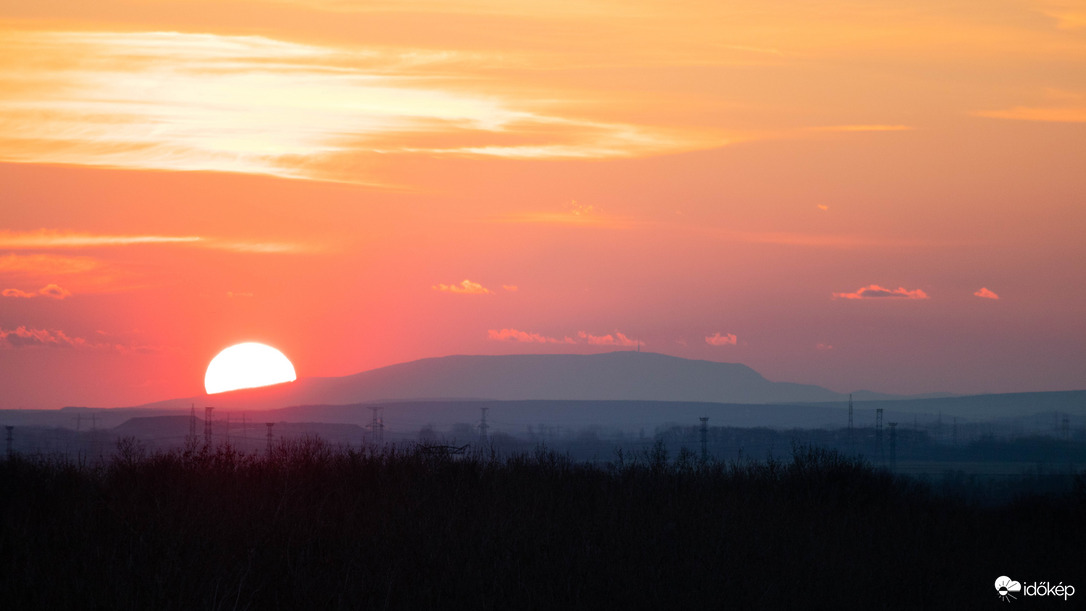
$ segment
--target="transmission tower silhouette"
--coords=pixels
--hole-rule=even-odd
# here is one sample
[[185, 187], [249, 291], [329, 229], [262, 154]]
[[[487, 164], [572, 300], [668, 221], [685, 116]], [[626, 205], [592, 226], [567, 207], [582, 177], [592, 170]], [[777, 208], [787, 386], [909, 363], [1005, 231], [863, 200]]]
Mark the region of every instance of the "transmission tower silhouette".
[[205, 406], [204, 436], [204, 441], [205, 447], [210, 447], [212, 442], [212, 413], [215, 407], [211, 406]]
[[382, 413], [383, 408], [379, 406], [371, 406], [370, 409], [372, 413], [372, 420], [369, 426], [370, 431], [374, 438], [374, 443], [377, 445], [383, 445], [383, 432], [384, 428], [383, 419], [380, 414]]
[[481, 407], [481, 419], [478, 426], [479, 434], [479, 440], [480, 444], [486, 444], [488, 441], [488, 434], [489, 426], [487, 423], [487, 413], [489, 409], [488, 407]]
[[196, 424], [197, 422], [195, 409], [194, 404], [191, 404], [189, 428], [188, 440], [187, 440], [190, 444], [195, 445], [197, 437], [196, 428]]
[[266, 422], [267, 434], [266, 432], [267, 440], [267, 455], [270, 457], [273, 451], [273, 430], [274, 422]]
[[896, 428], [898, 423], [894, 422], [888, 423], [890, 431], [890, 467], [892, 471], [896, 470]]
[[876, 452], [880, 464], [884, 462], [883, 441], [883, 408], [876, 408]]
[[102, 450], [100, 440], [97, 431], [97, 414], [90, 414], [91, 422], [91, 452], [98, 462], [101, 462], [102, 458]]
[[848, 426], [847, 430], [848, 434], [848, 446], [850, 455], [855, 453], [853, 417], [853, 404], [852, 395], [850, 392], [848, 406]]
[[6, 433], [6, 454], [8, 458], [11, 458], [13, 454], [13, 433], [14, 425], [5, 425]]

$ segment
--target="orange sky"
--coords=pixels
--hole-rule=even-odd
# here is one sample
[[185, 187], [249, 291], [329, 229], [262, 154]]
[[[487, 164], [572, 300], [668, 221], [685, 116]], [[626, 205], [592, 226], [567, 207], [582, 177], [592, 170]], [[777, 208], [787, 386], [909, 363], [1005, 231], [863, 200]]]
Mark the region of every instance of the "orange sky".
[[837, 390], [992, 392], [1086, 389], [1086, 3], [1057, 0], [800, 2], [519, 1], [428, 2], [194, 1], [4, 2], [0, 3], [0, 368], [5, 408], [133, 404], [201, 393], [204, 367], [221, 348], [246, 340], [264, 341], [288, 354], [301, 377], [339, 375], [417, 358], [453, 354], [592, 352], [625, 348], [639, 339], [647, 351], [748, 364], [771, 379], [819, 384]]

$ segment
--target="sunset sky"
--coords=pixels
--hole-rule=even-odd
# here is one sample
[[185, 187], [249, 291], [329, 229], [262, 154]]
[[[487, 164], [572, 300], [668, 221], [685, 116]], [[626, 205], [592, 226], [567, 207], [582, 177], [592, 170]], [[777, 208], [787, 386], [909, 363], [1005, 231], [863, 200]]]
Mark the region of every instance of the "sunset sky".
[[1081, 0], [648, 1], [644, 0], [375, 2], [276, 0], [140, 1], [2, 0], [0, 26], [0, 408], [130, 405], [203, 393], [204, 368], [220, 349], [250, 339], [273, 345], [290, 357], [300, 377], [342, 375], [419, 358], [457, 354], [583, 353], [633, 349], [750, 365], [771, 380], [814, 383], [839, 391], [978, 393], [1086, 389], [1086, 3]]

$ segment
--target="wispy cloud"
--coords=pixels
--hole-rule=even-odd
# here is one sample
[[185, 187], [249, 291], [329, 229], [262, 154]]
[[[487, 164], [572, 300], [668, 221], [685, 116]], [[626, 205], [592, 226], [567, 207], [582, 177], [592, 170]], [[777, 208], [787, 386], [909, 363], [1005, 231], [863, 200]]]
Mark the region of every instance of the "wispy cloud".
[[0, 293], [3, 297], [27, 298], [46, 297], [59, 300], [62, 300], [72, 295], [71, 292], [56, 284], [49, 284], [34, 292], [28, 292], [13, 288], [5, 289]]
[[924, 241], [881, 236], [838, 234], [801, 233], [795, 232], [722, 231], [721, 234], [738, 241], [753, 243], [838, 249], [876, 248], [881, 247], [913, 247], [923, 245]]
[[241, 253], [268, 254], [311, 253], [325, 251], [326, 247], [310, 243], [265, 241], [251, 241], [208, 238], [202, 238], [199, 244], [207, 248], [237, 252]]
[[[766, 231], [735, 229], [710, 226], [688, 225], [685, 228], [724, 240], [746, 243], [847, 250], [856, 249], [889, 248], [914, 248], [944, 244], [945, 243], [923, 238], [902, 237], [894, 235], [863, 233], [834, 233], [783, 231]], [[824, 210], [816, 205], [822, 213], [828, 210], [829, 206]]]
[[22, 325], [12, 329], [0, 328], [0, 349], [54, 348], [69, 349], [105, 350], [128, 354], [158, 352], [162, 348], [125, 340], [119, 341], [115, 337], [112, 342], [106, 333], [98, 331], [99, 339], [93, 340], [69, 334], [62, 330], [27, 327]]
[[202, 238], [194, 236], [128, 235], [107, 235], [45, 230], [29, 232], [0, 231], [0, 248], [12, 250], [31, 250], [85, 248], [150, 244], [189, 244], [201, 242]]
[[1066, 30], [1075, 30], [1086, 29], [1086, 9], [1079, 0], [1037, 0], [1041, 12], [1057, 20], [1058, 28]]
[[[314, 251], [319, 249], [312, 245], [284, 242], [232, 240], [197, 236], [95, 234], [89, 233], [42, 229], [28, 232], [0, 231], [0, 248], [17, 251], [81, 249], [149, 245], [175, 245], [253, 253], [282, 253]], [[35, 261], [22, 260], [27, 264], [32, 263], [39, 265], [64, 262], [56, 258], [42, 258]], [[5, 265], [12, 266], [17, 262], [11, 260], [4, 262], [0, 258], [0, 271]], [[83, 265], [92, 266], [90, 262], [84, 260]]]
[[582, 344], [598, 346], [617, 346], [630, 347], [638, 345], [638, 341], [630, 338], [625, 334], [617, 331], [613, 333], [602, 335], [596, 335], [583, 331], [578, 331], [573, 337], [567, 336], [560, 338], [547, 336], [537, 333], [507, 328], [499, 330], [492, 329], [487, 332], [488, 339], [499, 341], [511, 341], [525, 343], [556, 344]]
[[807, 128], [808, 131], [819, 132], [888, 132], [910, 131], [916, 128], [907, 125], [893, 124], [856, 124], [854, 125], [845, 125], [819, 126]]
[[3, 297], [16, 298], [33, 298], [38, 296], [38, 294], [34, 292], [28, 292], [13, 288], [5, 289], [0, 293]]
[[707, 336], [704, 338], [706, 343], [713, 346], [737, 345], [737, 336], [731, 333], [725, 334], [721, 334], [720, 332], [716, 332], [711, 336]]
[[1000, 299], [999, 295], [985, 287], [981, 288], [972, 294], [977, 297], [989, 299], [996, 300]]
[[[1021, 105], [1003, 109], [976, 111], [973, 115], [989, 118], [1013, 120], [1045, 122], [1080, 123], [1086, 122], [1086, 92], [1055, 89], [1048, 89], [1039, 93], [1037, 103], [1030, 105]], [[1086, 11], [1083, 11], [1084, 21], [1086, 27]]]
[[1081, 123], [1086, 122], [1086, 106], [1080, 107], [1028, 107], [1018, 106], [1009, 109], [986, 111], [979, 111], [973, 114], [978, 116], [990, 118], [1031, 121], [1048, 122]]
[[[488, 88], [479, 70], [507, 61], [503, 54], [385, 47], [333, 47], [282, 41], [265, 37], [165, 32], [93, 32], [35, 31], [5, 33], [0, 39], [0, 57], [36, 57], [33, 69], [0, 71], [0, 160], [166, 170], [212, 170], [380, 185], [379, 178], [359, 175], [356, 163], [343, 160], [393, 153], [521, 158], [577, 158], [628, 157], [721, 146], [727, 140], [707, 129], [674, 129], [588, 119], [565, 114], [560, 99], [545, 105], [535, 97], [520, 100], [509, 90]], [[465, 81], [477, 82], [477, 90], [464, 86]]]
[[494, 292], [478, 283], [466, 279], [458, 284], [446, 285], [448, 284], [441, 284], [433, 285], [432, 289], [437, 291], [458, 294], [477, 295], [492, 294]]
[[0, 273], [19, 275], [46, 276], [85, 273], [101, 267], [101, 262], [94, 258], [82, 256], [67, 256], [48, 254], [9, 254], [0, 257]]
[[574, 216], [588, 216], [597, 212], [595, 205], [579, 203], [575, 200], [573, 200], [568, 207], [569, 213]]
[[929, 297], [923, 290], [919, 289], [909, 290], [902, 287], [895, 289], [889, 289], [875, 284], [871, 284], [856, 291], [851, 293], [832, 293], [833, 298], [852, 299], [910, 299], [914, 300], [925, 299], [929, 299]]
[[42, 286], [37, 292], [15, 288], [4, 291], [2, 295], [27, 297], [42, 296], [60, 299], [73, 294], [94, 294], [114, 292], [132, 287], [133, 274], [97, 257], [36, 252], [21, 252], [0, 256], [0, 285], [29, 287]]
[[517, 292], [519, 289], [518, 285], [507, 284], [503, 284], [502, 287], [505, 290], [509, 292]]
[[573, 201], [568, 204], [551, 210], [541, 210], [525, 212], [510, 216], [488, 219], [489, 222], [527, 224], [548, 224], [616, 229], [627, 229], [639, 224], [635, 219], [607, 214], [595, 205]]
[[558, 344], [561, 343], [569, 344], [576, 343], [571, 338], [567, 337], [563, 339], [559, 339], [542, 335], [542, 334], [506, 328], [499, 330], [488, 330], [488, 339], [499, 341], [510, 341], [524, 343]]
[[83, 348], [92, 348], [101, 347], [102, 345], [89, 342], [85, 339], [80, 337], [73, 337], [60, 330], [37, 329], [20, 326], [12, 330], [0, 328], [0, 346], [11, 348], [38, 347]]
[[567, 212], [555, 212], [540, 211], [536, 212], [529, 212], [487, 220], [491, 222], [523, 224], [544, 224], [619, 229], [628, 229], [636, 223], [628, 218], [613, 217], [601, 215], [578, 215]]
[[638, 346], [638, 341], [630, 338], [621, 332], [617, 332], [600, 336], [590, 334], [581, 330], [577, 335], [579, 339], [590, 345], [623, 346], [627, 347]]

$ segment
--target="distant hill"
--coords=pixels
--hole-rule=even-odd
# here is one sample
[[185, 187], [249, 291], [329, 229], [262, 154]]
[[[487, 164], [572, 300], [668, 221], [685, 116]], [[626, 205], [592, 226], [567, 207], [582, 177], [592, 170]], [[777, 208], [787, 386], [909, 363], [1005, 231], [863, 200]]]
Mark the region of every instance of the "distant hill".
[[856, 409], [874, 409], [881, 406], [888, 412], [892, 410], [903, 417], [913, 414], [943, 415], [975, 421], [989, 421], [1013, 419], [1045, 413], [1050, 420], [1054, 414], [1069, 414], [1077, 418], [1086, 418], [1086, 390], [1057, 391], [977, 395], [945, 397], [910, 397], [889, 403], [855, 400]]
[[447, 399], [530, 400], [621, 400], [735, 403], [752, 404], [829, 402], [847, 400], [847, 396], [818, 386], [770, 381], [746, 365], [686, 359], [653, 353], [625, 351], [591, 355], [546, 355], [452, 356], [424, 359], [341, 377], [304, 378], [290, 384], [154, 403], [143, 407], [186, 408], [190, 403], [211, 404], [230, 409], [268, 409], [298, 405], [341, 405], [374, 402]]
[[434, 398], [482, 398], [500, 400], [659, 400], [746, 403], [813, 402], [841, 399], [841, 395], [817, 386], [769, 381], [746, 365], [686, 359], [658, 354], [625, 351], [591, 355], [545, 355], [453, 356], [420, 360], [339, 378], [312, 381], [313, 390], [340, 401], [361, 395], [374, 400]]
[[[384, 421], [399, 434], [413, 434], [428, 424], [447, 426], [478, 423], [481, 407], [489, 407], [493, 430], [522, 431], [533, 425], [570, 427], [601, 426], [636, 432], [669, 423], [696, 422], [698, 417], [711, 417], [713, 426], [836, 427], [847, 421], [848, 395], [809, 385], [770, 381], [746, 365], [685, 359], [666, 355], [625, 351], [591, 355], [452, 356], [424, 359], [341, 377], [309, 378], [269, 387], [175, 399], [129, 408], [70, 407], [59, 410], [0, 410], [0, 424], [87, 430], [117, 429], [112, 433], [150, 439], [179, 439], [188, 434], [193, 406], [202, 432], [205, 406], [215, 406], [215, 420], [235, 419], [246, 432], [233, 434], [262, 441], [264, 423], [303, 422], [301, 432], [317, 433], [316, 423], [336, 423], [363, 428], [374, 416], [366, 406], [382, 405]], [[856, 427], [873, 426], [876, 409], [883, 409], [885, 422], [945, 422], [949, 427], [970, 422], [1008, 423], [1016, 432], [1051, 431], [1069, 417], [1072, 430], [1086, 422], [1086, 390], [968, 396], [899, 396], [860, 391], [854, 393]], [[345, 439], [359, 436], [361, 428], [321, 430], [320, 434]], [[277, 434], [289, 432], [287, 425], [278, 426]]]
[[[83, 428], [91, 424], [92, 411], [97, 413], [97, 426], [109, 428], [133, 417], [170, 413], [187, 414], [193, 405], [202, 420], [204, 406], [216, 406], [218, 414], [239, 411], [260, 412], [271, 420], [322, 420], [314, 414], [273, 414], [275, 410], [298, 407], [305, 411], [320, 411], [318, 407], [351, 406], [352, 418], [336, 417], [335, 421], [364, 424], [369, 416], [364, 404], [418, 404], [393, 410], [421, 421], [446, 419], [430, 413], [431, 407], [442, 405], [441, 410], [464, 411], [463, 422], [475, 421], [479, 402], [494, 401], [548, 404], [547, 409], [556, 409], [558, 402], [583, 404], [603, 402], [592, 409], [600, 417], [613, 415], [605, 404], [640, 402], [676, 405], [706, 403], [747, 407], [738, 411], [733, 407], [718, 415], [723, 422], [736, 417], [735, 425], [811, 426], [840, 420], [835, 411], [847, 407], [848, 395], [817, 386], [770, 381], [746, 365], [686, 359], [653, 353], [624, 351], [590, 355], [548, 355], [452, 356], [424, 359], [341, 377], [307, 378], [276, 386], [170, 400], [124, 409], [67, 408], [39, 414], [7, 413], [4, 423], [23, 424], [26, 419], [71, 428], [81, 412]], [[884, 408], [887, 422], [944, 417], [979, 422], [1046, 414], [1040, 418], [1052, 420], [1054, 412], [1071, 414], [1073, 421], [1086, 417], [1086, 390], [965, 396], [929, 395], [900, 396], [858, 391], [854, 395], [857, 423], [871, 419], [876, 407]], [[804, 406], [803, 416], [793, 410], [757, 409], [768, 404]], [[538, 418], [543, 416], [527, 410], [523, 417]]]
[[[487, 408], [491, 432], [524, 435], [528, 430], [583, 431], [594, 428], [605, 433], [622, 430], [626, 435], [651, 434], [659, 427], [672, 425], [695, 426], [700, 417], [709, 417], [712, 427], [796, 429], [839, 429], [848, 425], [847, 401], [820, 403], [745, 404], [709, 402], [618, 400], [488, 400], [449, 399], [330, 405], [302, 405], [273, 409], [255, 409], [233, 414], [216, 412], [216, 435], [228, 430], [235, 443], [248, 438], [248, 449], [263, 447], [266, 421], [275, 423], [275, 435], [288, 437], [315, 434], [333, 442], [357, 443], [374, 416], [369, 407], [379, 407], [386, 441], [415, 440], [420, 430], [430, 426], [461, 441], [475, 439], [481, 408]], [[950, 437], [959, 428], [964, 439], [982, 434], [1017, 435], [1057, 435], [1064, 417], [1075, 436], [1086, 426], [1086, 390], [883, 401], [854, 401], [856, 428], [870, 430], [876, 423], [876, 409], [883, 409], [885, 423], [900, 423], [904, 429], [918, 427], [933, 434]], [[155, 417], [135, 417], [112, 430], [112, 434], [156, 441], [180, 441], [190, 428], [188, 416]], [[197, 413], [197, 433], [202, 439], [203, 413]]]

